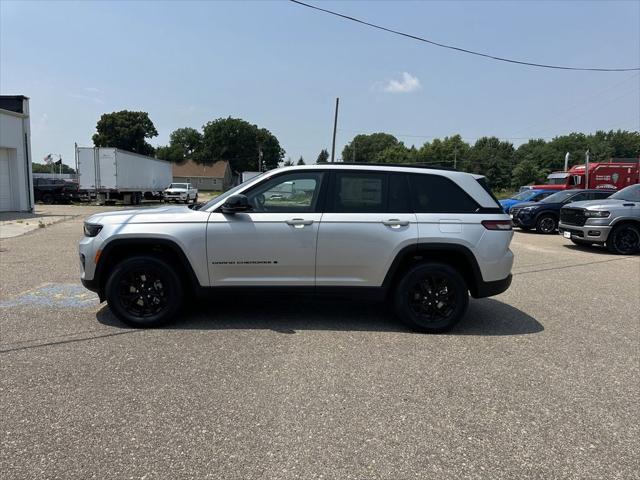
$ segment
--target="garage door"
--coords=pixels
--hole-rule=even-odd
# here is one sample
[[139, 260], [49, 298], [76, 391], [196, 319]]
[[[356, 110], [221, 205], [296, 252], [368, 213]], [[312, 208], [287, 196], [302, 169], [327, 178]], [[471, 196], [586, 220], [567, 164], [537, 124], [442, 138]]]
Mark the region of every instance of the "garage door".
[[12, 209], [12, 199], [9, 169], [9, 159], [8, 150], [5, 148], [0, 148], [0, 211], [8, 211]]

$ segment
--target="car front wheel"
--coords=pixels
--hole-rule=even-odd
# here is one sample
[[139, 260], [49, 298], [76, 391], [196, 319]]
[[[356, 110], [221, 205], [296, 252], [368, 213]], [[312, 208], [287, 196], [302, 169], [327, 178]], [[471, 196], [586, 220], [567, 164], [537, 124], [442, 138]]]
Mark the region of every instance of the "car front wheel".
[[615, 227], [611, 232], [607, 240], [606, 245], [610, 252], [623, 255], [631, 255], [640, 252], [640, 229], [638, 226], [631, 224], [622, 224]]
[[113, 270], [106, 283], [105, 294], [109, 306], [116, 317], [128, 325], [137, 328], [151, 328], [161, 326], [172, 320], [182, 305], [183, 297], [182, 282], [173, 268], [162, 259], [150, 256], [137, 256], [121, 261]]
[[410, 269], [404, 276], [398, 285], [395, 297], [395, 309], [398, 316], [416, 330], [428, 333], [440, 333], [449, 330], [458, 323], [465, 313], [468, 306], [468, 288], [463, 278], [458, 271], [448, 265], [434, 262], [420, 264]]
[[558, 226], [557, 221], [555, 217], [551, 215], [541, 215], [538, 219], [536, 223], [536, 231], [545, 234], [552, 234], [556, 230]]

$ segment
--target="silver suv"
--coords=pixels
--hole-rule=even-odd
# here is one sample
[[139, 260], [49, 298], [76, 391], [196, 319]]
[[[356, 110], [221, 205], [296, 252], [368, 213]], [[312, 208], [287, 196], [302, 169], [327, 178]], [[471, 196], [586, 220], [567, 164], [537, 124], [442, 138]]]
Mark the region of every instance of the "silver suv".
[[513, 256], [509, 248], [513, 233], [511, 222], [487, 187], [483, 176], [409, 165], [328, 164], [275, 169], [239, 185], [198, 208], [182, 206], [100, 213], [88, 218], [84, 226], [85, 237], [79, 242], [83, 284], [107, 301], [114, 314], [124, 322], [135, 327], [155, 327], [174, 319], [187, 294], [261, 288], [270, 294], [280, 290], [365, 296], [392, 300], [399, 317], [421, 331], [438, 332], [451, 328], [465, 313], [469, 296], [484, 297], [498, 294], [510, 287]]
[[561, 209], [560, 214], [559, 233], [578, 245], [605, 244], [612, 253], [629, 255], [640, 252], [640, 184], [636, 184], [627, 187], [615, 193], [606, 199], [571, 203], [570, 205]]

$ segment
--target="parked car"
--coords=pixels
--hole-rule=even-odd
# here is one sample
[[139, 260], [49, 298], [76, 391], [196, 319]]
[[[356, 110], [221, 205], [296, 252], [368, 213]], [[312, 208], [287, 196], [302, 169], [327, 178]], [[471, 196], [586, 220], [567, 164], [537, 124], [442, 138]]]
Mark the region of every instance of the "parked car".
[[536, 229], [537, 232], [547, 234], [554, 233], [558, 227], [560, 213], [560, 209], [564, 206], [570, 203], [579, 201], [605, 199], [616, 191], [610, 190], [600, 190], [596, 189], [586, 190], [568, 190], [557, 192], [537, 202], [524, 202], [510, 208], [510, 213], [514, 225], [524, 230]]
[[[189, 293], [243, 291], [267, 288], [270, 296], [279, 291], [357, 295], [391, 300], [399, 317], [421, 331], [440, 332], [455, 326], [467, 309], [469, 293], [474, 297], [488, 297], [505, 291], [510, 286], [513, 255], [509, 248], [513, 233], [511, 222], [488, 189], [484, 177], [467, 173], [406, 165], [322, 164], [275, 169], [232, 189], [198, 208], [172, 207], [103, 213], [90, 217], [84, 224], [84, 237], [80, 242], [81, 280], [86, 287], [97, 292], [101, 301], [107, 300], [112, 312], [125, 323], [137, 327], [156, 327], [173, 319]], [[272, 196], [288, 184], [296, 184], [295, 201]]]
[[530, 190], [528, 189], [524, 191], [521, 191], [512, 197], [505, 199], [499, 201], [505, 213], [509, 213], [511, 207], [520, 203], [525, 202], [537, 202], [551, 195], [556, 192], [545, 190]]
[[615, 193], [608, 198], [603, 200], [577, 202], [561, 209], [559, 231], [563, 236], [578, 245], [605, 244], [612, 253], [629, 255], [640, 252], [640, 183], [625, 188]]
[[79, 191], [77, 183], [70, 180], [50, 178], [33, 178], [34, 198], [36, 202], [41, 202], [46, 204], [59, 203], [66, 203], [79, 198]]
[[198, 190], [189, 183], [171, 183], [168, 188], [164, 190], [163, 195], [164, 201], [171, 202], [178, 202], [189, 203], [189, 201], [193, 201], [193, 203], [197, 203], [198, 195]]

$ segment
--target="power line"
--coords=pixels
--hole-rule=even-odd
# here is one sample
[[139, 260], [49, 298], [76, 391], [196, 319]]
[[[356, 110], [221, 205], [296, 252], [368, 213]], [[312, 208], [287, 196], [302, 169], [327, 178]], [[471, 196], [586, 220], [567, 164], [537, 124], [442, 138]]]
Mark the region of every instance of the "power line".
[[406, 33], [369, 22], [333, 11], [302, 2], [298, 0], [290, 0], [290, 2], [315, 10], [320, 11], [338, 17], [377, 29], [430, 44], [436, 46], [447, 49], [504, 62], [536, 67], [562, 70], [581, 71], [614, 72], [635, 71], [640, 69], [640, 67], [624, 68], [597, 68], [575, 67], [564, 66], [536, 63], [505, 58], [466, 49], [433, 41], [422, 37]]

